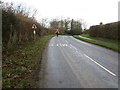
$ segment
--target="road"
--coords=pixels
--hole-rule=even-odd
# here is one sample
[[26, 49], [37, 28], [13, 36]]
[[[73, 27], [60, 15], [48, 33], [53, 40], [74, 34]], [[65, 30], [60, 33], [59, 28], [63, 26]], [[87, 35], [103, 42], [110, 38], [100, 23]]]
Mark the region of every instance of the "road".
[[44, 67], [44, 76], [42, 79], [42, 88], [118, 88], [118, 53], [102, 47], [95, 45], [76, 39], [71, 36], [62, 36], [56, 37], [55, 35], [50, 41], [47, 48], [45, 57], [44, 58], [46, 61]]

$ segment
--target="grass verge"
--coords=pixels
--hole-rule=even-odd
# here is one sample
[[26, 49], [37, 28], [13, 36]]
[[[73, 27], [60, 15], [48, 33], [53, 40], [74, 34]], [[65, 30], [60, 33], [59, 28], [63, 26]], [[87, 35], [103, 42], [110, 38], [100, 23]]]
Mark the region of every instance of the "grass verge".
[[90, 40], [82, 38], [76, 35], [72, 36], [74, 37], [81, 40], [94, 44], [98, 45], [111, 49], [115, 51], [120, 52], [120, 47], [116, 46], [117, 45], [112, 45], [103, 43]]
[[35, 41], [27, 43], [20, 45], [16, 48], [9, 50], [5, 48], [3, 48], [3, 55], [2, 68], [3, 84], [3, 88], [36, 88], [36, 80], [39, 78], [37, 77], [38, 71], [41, 69], [39, 69], [42, 57], [42, 54], [46, 44], [50, 38], [54, 36], [55, 35], [46, 35], [48, 36], [44, 36], [40, 38]]
[[120, 41], [116, 40], [109, 39], [105, 38], [95, 37], [93, 37], [87, 34], [81, 34], [81, 36], [86, 37], [92, 39], [99, 40], [107, 42], [119, 44], [118, 43], [120, 44]]

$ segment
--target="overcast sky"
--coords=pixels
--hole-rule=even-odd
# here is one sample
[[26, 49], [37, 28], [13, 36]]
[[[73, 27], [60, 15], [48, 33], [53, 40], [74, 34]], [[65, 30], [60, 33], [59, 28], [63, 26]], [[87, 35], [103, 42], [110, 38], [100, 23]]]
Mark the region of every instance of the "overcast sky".
[[48, 19], [59, 17], [69, 17], [75, 19], [82, 19], [86, 22], [87, 22], [88, 27], [92, 25], [97, 25], [101, 22], [103, 22], [103, 24], [110, 23], [110, 22], [114, 22], [118, 21], [118, 4], [119, 0], [2, 0], [6, 2], [22, 3], [28, 7], [31, 7], [37, 9], [37, 12], [36, 19], [39, 20], [42, 18], [50, 18]]

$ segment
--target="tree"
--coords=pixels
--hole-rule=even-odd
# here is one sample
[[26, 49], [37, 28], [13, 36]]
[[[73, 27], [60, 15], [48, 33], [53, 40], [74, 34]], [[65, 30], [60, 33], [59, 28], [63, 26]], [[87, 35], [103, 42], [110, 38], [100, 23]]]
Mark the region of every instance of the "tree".
[[63, 19], [59, 20], [57, 19], [53, 19], [50, 23], [50, 27], [53, 29], [60, 29], [60, 32], [64, 34], [66, 33], [67, 34], [73, 34], [71, 35], [77, 34], [81, 34], [82, 32], [82, 25], [81, 27], [82, 23], [78, 20], [73, 20], [75, 19], [70, 20], [69, 18], [67, 19]]
[[72, 35], [77, 34], [81, 34], [82, 32], [81, 22], [79, 21], [75, 21], [73, 18], [71, 21], [71, 28], [70, 32]]

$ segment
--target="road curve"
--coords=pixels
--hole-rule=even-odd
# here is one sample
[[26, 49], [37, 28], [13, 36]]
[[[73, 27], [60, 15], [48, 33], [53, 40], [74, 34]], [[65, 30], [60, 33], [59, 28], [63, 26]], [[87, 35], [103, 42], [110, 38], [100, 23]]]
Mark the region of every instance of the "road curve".
[[47, 50], [45, 60], [46, 61], [44, 71], [44, 76], [42, 82], [43, 82], [42, 87], [43, 88], [118, 88], [118, 53], [102, 47], [95, 45], [82, 41], [76, 39], [71, 36], [62, 36], [56, 37], [56, 36], [51, 39], [47, 48]]

